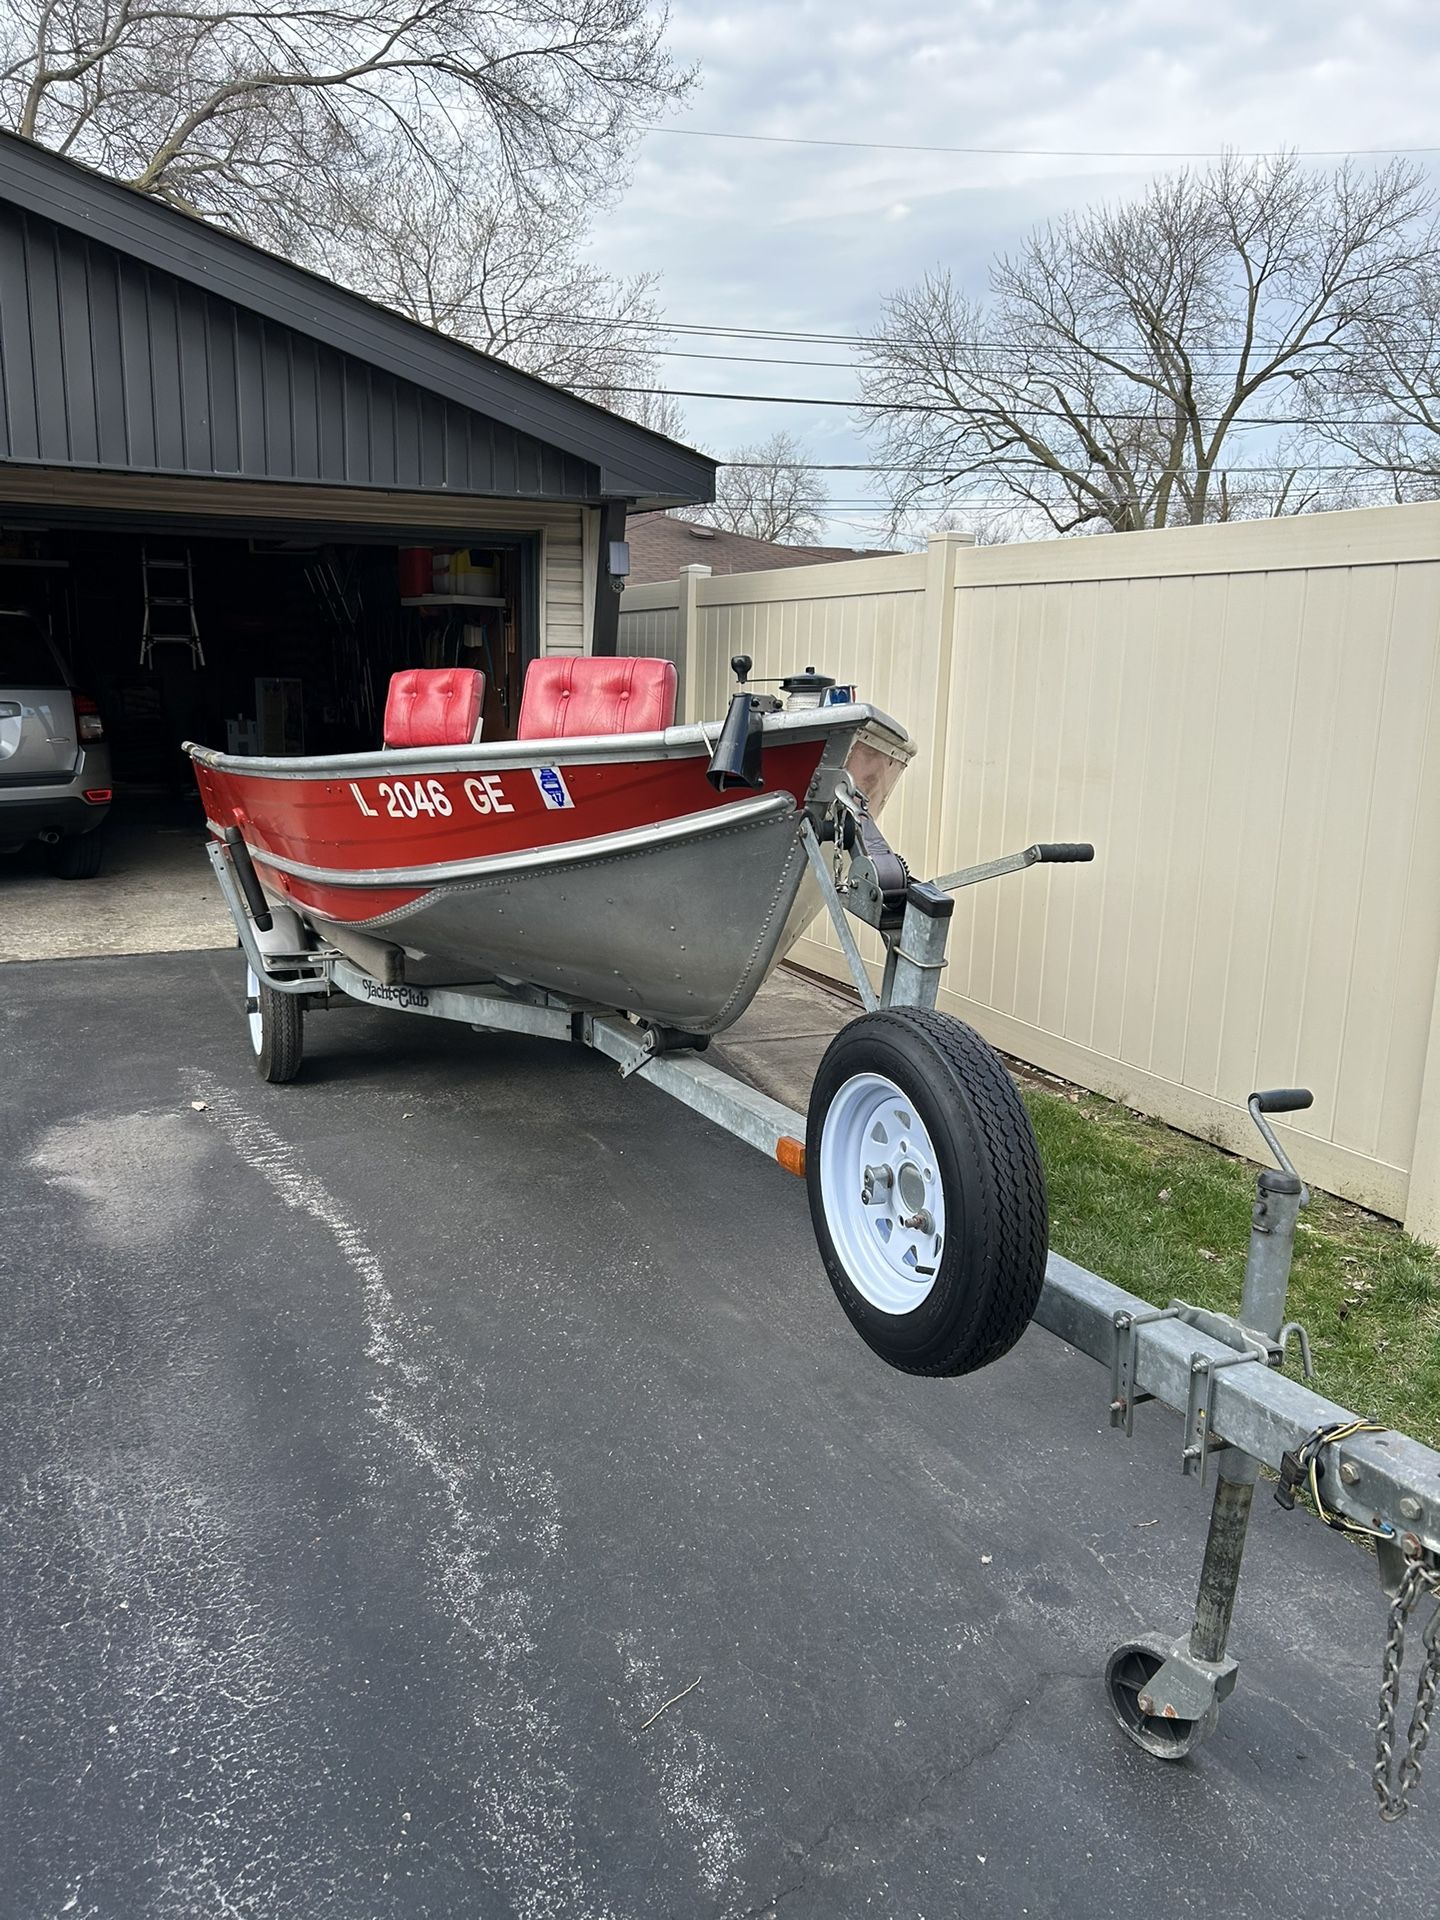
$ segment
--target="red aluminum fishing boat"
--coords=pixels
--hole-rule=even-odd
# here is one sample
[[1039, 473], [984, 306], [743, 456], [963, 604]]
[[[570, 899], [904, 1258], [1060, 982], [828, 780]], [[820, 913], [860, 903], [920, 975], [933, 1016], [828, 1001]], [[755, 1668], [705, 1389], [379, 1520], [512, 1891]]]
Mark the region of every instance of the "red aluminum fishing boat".
[[741, 695], [727, 723], [674, 725], [676, 671], [668, 660], [580, 658], [537, 661], [528, 672], [516, 741], [474, 742], [484, 680], [471, 670], [409, 671], [393, 681], [381, 751], [319, 758], [238, 758], [189, 744], [212, 833], [243, 845], [271, 901], [289, 908], [319, 937], [344, 947], [347, 933], [456, 968], [464, 978], [499, 977], [602, 1002], [692, 1034], [710, 1034], [732, 1023], [819, 908], [800, 834], [803, 820], [822, 823], [842, 786], [861, 791], [872, 814], [883, 805], [914, 750], [902, 726], [862, 702], [819, 703], [835, 690], [818, 675], [795, 676], [787, 702]]

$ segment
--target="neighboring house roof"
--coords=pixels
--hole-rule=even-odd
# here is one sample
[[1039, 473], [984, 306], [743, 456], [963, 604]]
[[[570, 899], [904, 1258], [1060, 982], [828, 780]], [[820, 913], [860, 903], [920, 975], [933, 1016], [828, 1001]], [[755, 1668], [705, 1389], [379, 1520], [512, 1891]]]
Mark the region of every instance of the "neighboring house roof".
[[363, 298], [258, 247], [16, 135], [0, 132], [0, 349], [10, 404], [0, 409], [0, 461], [50, 465], [558, 499], [617, 499], [659, 507], [712, 499], [714, 460]]
[[666, 512], [633, 513], [627, 521], [626, 534], [631, 553], [630, 586], [674, 579], [682, 568], [695, 564], [708, 565], [713, 573], [725, 574], [810, 565], [866, 557], [884, 550], [790, 545], [761, 540], [693, 522]]

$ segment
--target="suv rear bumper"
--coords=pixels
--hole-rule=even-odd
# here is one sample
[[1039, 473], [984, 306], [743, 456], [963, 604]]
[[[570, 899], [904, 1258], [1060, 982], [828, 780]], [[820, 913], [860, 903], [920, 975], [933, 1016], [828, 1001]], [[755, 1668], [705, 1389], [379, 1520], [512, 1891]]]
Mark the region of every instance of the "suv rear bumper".
[[87, 790], [109, 790], [112, 783], [108, 748], [102, 745], [82, 748], [74, 772], [66, 779], [55, 783], [6, 785], [0, 780], [0, 845], [26, 841], [51, 833], [68, 837], [86, 834], [100, 827], [109, 812], [109, 802], [91, 802], [84, 797]]

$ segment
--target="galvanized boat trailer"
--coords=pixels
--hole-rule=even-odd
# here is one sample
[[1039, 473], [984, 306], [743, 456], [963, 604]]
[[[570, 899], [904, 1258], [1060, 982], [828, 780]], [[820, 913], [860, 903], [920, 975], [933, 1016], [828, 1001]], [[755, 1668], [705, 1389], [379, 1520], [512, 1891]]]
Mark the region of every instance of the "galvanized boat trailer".
[[[1274, 1497], [1292, 1509], [1300, 1492], [1326, 1524], [1373, 1544], [1382, 1584], [1390, 1598], [1373, 1777], [1384, 1819], [1401, 1816], [1416, 1785], [1440, 1679], [1440, 1604], [1424, 1629], [1424, 1656], [1403, 1753], [1393, 1754], [1407, 1623], [1422, 1599], [1440, 1600], [1440, 1453], [1348, 1412], [1282, 1371], [1294, 1347], [1308, 1379], [1311, 1359], [1304, 1330], [1286, 1318], [1286, 1295], [1299, 1211], [1309, 1197], [1267, 1119], [1311, 1104], [1307, 1090], [1254, 1093], [1248, 1108], [1277, 1164], [1259, 1172], [1240, 1311], [1232, 1317], [1173, 1300], [1163, 1310], [1050, 1253], [1033, 1319], [1107, 1369], [1110, 1425], [1128, 1437], [1138, 1406], [1155, 1402], [1181, 1415], [1178, 1467], [1205, 1487], [1215, 1462], [1215, 1491], [1191, 1632], [1177, 1640], [1153, 1633], [1122, 1642], [1109, 1658], [1105, 1684], [1118, 1725], [1146, 1753], [1173, 1761], [1191, 1753], [1211, 1732], [1239, 1671], [1227, 1648], [1253, 1497], [1262, 1467], [1278, 1476]], [[236, 829], [208, 850], [251, 971], [247, 1014], [264, 1077], [286, 1080], [299, 1064], [301, 1006], [332, 1006], [338, 998], [489, 1030], [553, 1038], [590, 1047], [802, 1176], [817, 1207], [817, 1149], [833, 1154], [823, 1124], [757, 1091], [709, 1063], [693, 1042], [615, 1011], [505, 980], [436, 988], [378, 976], [335, 948], [318, 945], [293, 913], [268, 901]], [[1045, 862], [1093, 859], [1091, 847], [1043, 845], [926, 883], [912, 880], [869, 821], [863, 796], [843, 782], [821, 830], [803, 822], [804, 851], [869, 1014], [907, 1010], [932, 1021], [956, 890]], [[916, 1118], [883, 1094], [861, 1108], [850, 1162], [827, 1159], [832, 1183], [851, 1167], [855, 1218], [881, 1227], [865, 1297], [883, 1310], [898, 1284], [936, 1270], [944, 1240], [943, 1198], [923, 1191], [931, 1142]], [[880, 931], [886, 952], [877, 993], [848, 924], [852, 917]], [[877, 1148], [891, 1113], [919, 1139]], [[853, 1223], [833, 1222], [835, 1245], [854, 1244]], [[832, 1272], [832, 1282], [863, 1335], [876, 1346]], [[833, 1102], [838, 1107], [867, 1076], [852, 1075]]]

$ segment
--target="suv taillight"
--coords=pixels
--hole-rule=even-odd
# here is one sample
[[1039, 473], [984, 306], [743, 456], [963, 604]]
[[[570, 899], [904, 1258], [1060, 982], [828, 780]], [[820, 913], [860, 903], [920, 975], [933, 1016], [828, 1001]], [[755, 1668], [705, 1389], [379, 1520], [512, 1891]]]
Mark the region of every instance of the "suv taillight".
[[98, 742], [104, 738], [103, 723], [96, 702], [85, 694], [75, 692], [72, 697], [77, 726], [78, 739], [82, 742]]

